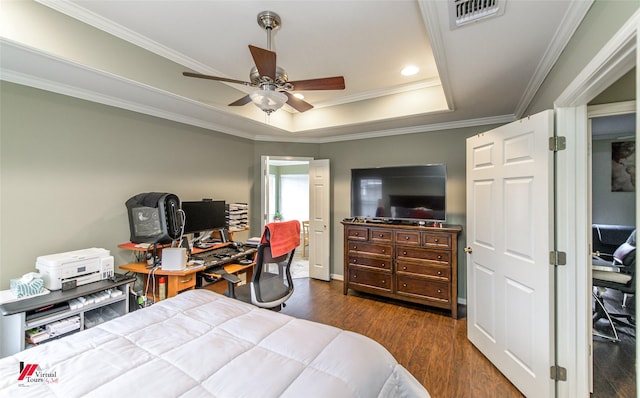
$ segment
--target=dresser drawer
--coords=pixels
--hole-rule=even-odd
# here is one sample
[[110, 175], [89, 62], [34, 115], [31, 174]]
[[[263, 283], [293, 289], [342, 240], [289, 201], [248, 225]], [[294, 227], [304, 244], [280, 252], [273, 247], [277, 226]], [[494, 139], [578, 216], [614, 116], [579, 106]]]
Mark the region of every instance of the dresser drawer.
[[368, 228], [364, 227], [360, 227], [350, 226], [346, 228], [346, 238], [350, 240], [360, 240], [364, 241], [368, 240]]
[[414, 231], [395, 231], [395, 241], [397, 244], [410, 245], [421, 245], [420, 236], [420, 232]]
[[446, 282], [450, 281], [451, 275], [451, 267], [447, 265], [440, 265], [422, 264], [406, 261], [397, 261], [396, 273], [400, 274], [405, 273], [415, 274]]
[[396, 258], [400, 261], [408, 259], [419, 261], [423, 261], [435, 264], [445, 265], [450, 263], [451, 254], [447, 251], [413, 247], [408, 247], [398, 246], [396, 249]]
[[391, 288], [392, 274], [390, 273], [371, 271], [359, 268], [359, 267], [352, 266], [349, 267], [348, 278], [349, 285], [356, 285], [360, 286], [381, 289], [391, 293]]
[[391, 264], [391, 258], [378, 258], [374, 257], [354, 256], [348, 256], [349, 265], [355, 265], [373, 267], [382, 269], [390, 271], [392, 269]]
[[373, 242], [387, 243], [391, 243], [392, 241], [393, 234], [392, 230], [378, 228], [374, 229], [370, 229], [369, 232], [369, 240]]
[[398, 274], [396, 278], [396, 290], [398, 294], [403, 295], [420, 296], [442, 302], [450, 302], [450, 291], [449, 284], [445, 282], [435, 282], [431, 280], [418, 278], [414, 278], [407, 276]]
[[429, 247], [448, 248], [452, 248], [451, 236], [450, 234], [433, 232], [422, 232], [422, 245]]
[[358, 253], [377, 255], [385, 256], [390, 258], [392, 255], [392, 249], [391, 245], [387, 245], [368, 243], [356, 241], [349, 241], [347, 248], [349, 254]]

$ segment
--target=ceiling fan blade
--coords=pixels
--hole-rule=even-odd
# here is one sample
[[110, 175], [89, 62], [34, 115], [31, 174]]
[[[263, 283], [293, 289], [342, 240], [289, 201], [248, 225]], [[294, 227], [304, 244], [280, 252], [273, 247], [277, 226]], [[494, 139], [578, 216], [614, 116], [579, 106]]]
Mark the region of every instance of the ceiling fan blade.
[[247, 95], [229, 104], [228, 106], [242, 106], [252, 101], [249, 95]]
[[276, 71], [276, 53], [272, 51], [260, 48], [255, 46], [249, 45], [249, 48], [254, 61], [256, 67], [260, 76], [267, 76], [275, 81]]
[[312, 90], [341, 90], [345, 89], [345, 82], [343, 76], [338, 76], [334, 77], [323, 78], [304, 80], [288, 82], [294, 86], [293, 90], [297, 91]]
[[251, 82], [247, 82], [239, 80], [231, 79], [220, 77], [188, 72], [183, 72], [184, 76], [197, 78], [208, 79], [217, 81], [221, 81], [225, 82], [234, 83], [240, 84], [248, 86], [252, 86]]
[[287, 102], [286, 103], [295, 109], [299, 112], [304, 112], [313, 108], [314, 107], [310, 104], [296, 97], [288, 92], [284, 91], [284, 94], [286, 94], [288, 98]]

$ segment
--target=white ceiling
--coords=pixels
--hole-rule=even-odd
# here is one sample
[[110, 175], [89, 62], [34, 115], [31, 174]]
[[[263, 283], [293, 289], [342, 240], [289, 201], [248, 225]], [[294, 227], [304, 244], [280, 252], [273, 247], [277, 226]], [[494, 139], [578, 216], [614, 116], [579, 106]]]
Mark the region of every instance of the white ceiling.
[[[35, 5], [4, 4], [2, 9], [1, 74], [4, 79], [252, 139], [299, 142], [323, 142], [505, 122], [520, 118], [593, 1], [571, 1], [505, 0], [503, 15], [450, 29], [448, 1], [370, 0], [239, 1], [103, 0], [41, 0]], [[267, 10], [278, 13], [282, 19], [282, 27], [273, 34], [273, 50], [277, 53], [278, 65], [286, 69], [291, 81], [343, 75], [347, 89], [339, 91], [305, 91], [305, 99], [316, 108], [301, 114], [286, 106], [269, 117], [250, 103], [242, 107], [226, 106], [254, 89], [242, 85], [182, 77], [181, 71], [192, 71], [246, 81], [253, 63], [247, 45], [267, 48], [267, 34], [256, 22], [257, 13]], [[413, 77], [401, 76], [400, 71], [407, 63], [419, 66], [421, 71]]]

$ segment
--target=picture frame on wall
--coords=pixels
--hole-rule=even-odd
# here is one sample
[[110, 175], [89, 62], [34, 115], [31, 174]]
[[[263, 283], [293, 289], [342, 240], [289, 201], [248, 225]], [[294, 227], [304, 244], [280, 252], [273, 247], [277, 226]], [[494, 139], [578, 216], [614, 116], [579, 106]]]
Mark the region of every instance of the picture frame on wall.
[[619, 142], [612, 142], [611, 147], [611, 192], [635, 192], [636, 178], [635, 149], [635, 141], [621, 141]]

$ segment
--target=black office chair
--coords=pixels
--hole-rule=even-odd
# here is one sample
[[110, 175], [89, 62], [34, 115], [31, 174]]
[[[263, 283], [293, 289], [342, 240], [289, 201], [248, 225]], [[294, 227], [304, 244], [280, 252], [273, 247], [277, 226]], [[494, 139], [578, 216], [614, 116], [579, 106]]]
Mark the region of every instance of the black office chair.
[[636, 231], [634, 230], [629, 236], [626, 241], [617, 248], [613, 254], [613, 262], [606, 261], [594, 256], [592, 270], [593, 290], [592, 294], [595, 300], [595, 310], [593, 316], [593, 321], [594, 325], [599, 320], [606, 317], [611, 327], [613, 335], [605, 335], [593, 330], [595, 335], [611, 340], [615, 342], [619, 341], [617, 330], [615, 326], [616, 323], [627, 327], [635, 328], [635, 320], [631, 314], [619, 313], [613, 313], [606, 310], [601, 293], [601, 288], [615, 289], [625, 294], [625, 299], [627, 294], [635, 294], [636, 249]]
[[257, 249], [256, 262], [254, 269], [252, 280], [244, 285], [236, 286], [241, 280], [235, 275], [231, 274], [222, 274], [223, 278], [228, 281], [228, 288], [224, 294], [229, 297], [252, 304], [259, 307], [279, 311], [285, 306], [285, 301], [293, 294], [294, 288], [293, 280], [290, 271], [292, 261], [295, 251], [295, 249], [276, 258], [272, 258], [270, 242], [259, 244]]

